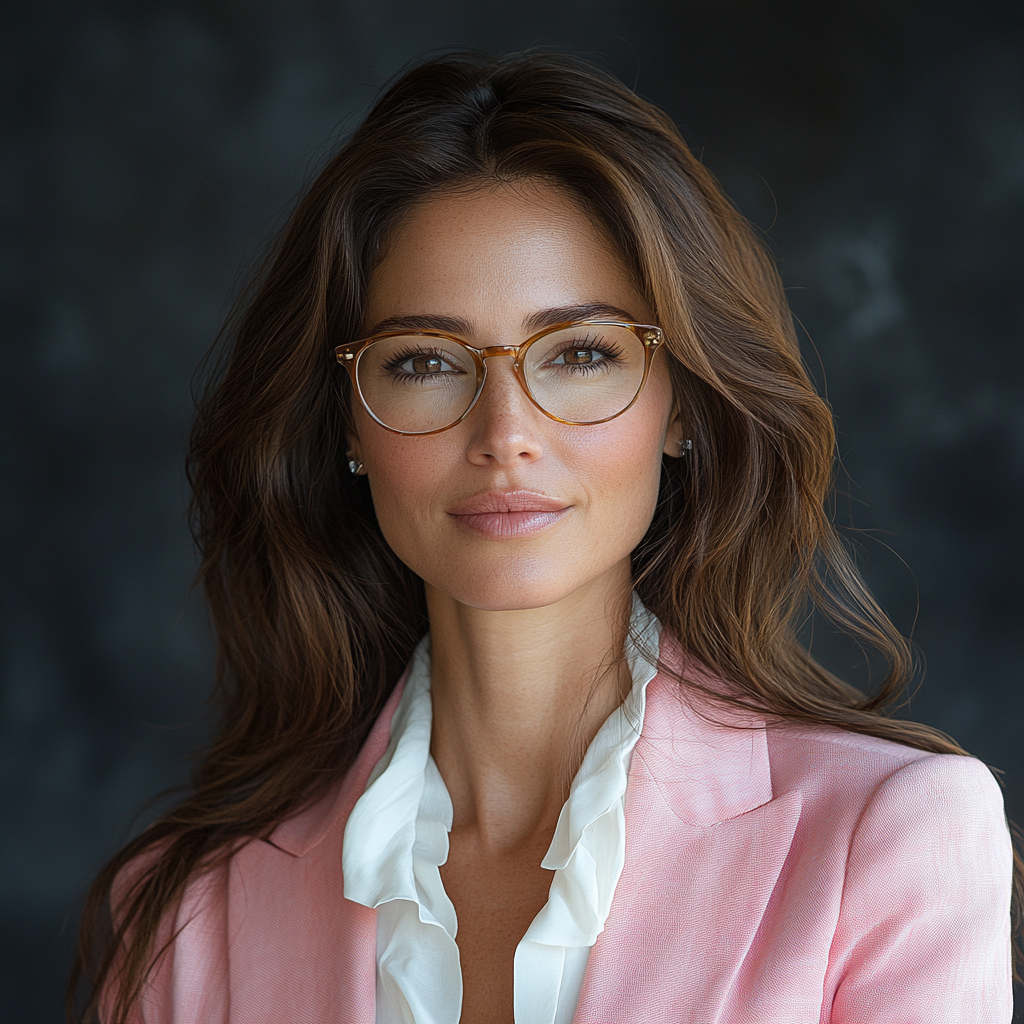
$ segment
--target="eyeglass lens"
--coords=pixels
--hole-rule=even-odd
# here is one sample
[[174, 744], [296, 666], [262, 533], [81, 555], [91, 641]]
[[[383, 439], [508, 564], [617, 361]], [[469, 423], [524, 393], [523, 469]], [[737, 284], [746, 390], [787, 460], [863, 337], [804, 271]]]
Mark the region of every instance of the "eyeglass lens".
[[[645, 346], [630, 328], [606, 324], [579, 324], [543, 336], [528, 347], [523, 358], [523, 375], [532, 396], [545, 411], [561, 420], [582, 424], [608, 419], [623, 411], [635, 399], [644, 378]], [[361, 351], [355, 372], [363, 398], [376, 419], [395, 430], [413, 433], [435, 431], [454, 424], [469, 408], [477, 393], [479, 370], [469, 350], [449, 339], [411, 335], [379, 339]]]

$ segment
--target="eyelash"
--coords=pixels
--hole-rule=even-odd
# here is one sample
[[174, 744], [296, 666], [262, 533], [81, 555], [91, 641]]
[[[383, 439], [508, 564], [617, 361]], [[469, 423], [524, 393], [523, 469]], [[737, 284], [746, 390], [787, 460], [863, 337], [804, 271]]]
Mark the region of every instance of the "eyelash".
[[[552, 358], [555, 359], [570, 351], [590, 351], [595, 352], [610, 360], [618, 359], [622, 352], [621, 346], [611, 343], [602, 343], [595, 337], [588, 337], [579, 340], [567, 343], [554, 353]], [[581, 364], [575, 368], [583, 369], [594, 364]]]
[[[450, 365], [448, 354], [437, 348], [429, 349], [418, 349], [407, 348], [397, 353], [384, 368], [388, 373], [407, 378], [419, 378], [427, 375], [400, 370], [401, 365], [408, 360], [421, 357], [428, 358], [437, 358]], [[461, 372], [456, 367], [456, 372]]]

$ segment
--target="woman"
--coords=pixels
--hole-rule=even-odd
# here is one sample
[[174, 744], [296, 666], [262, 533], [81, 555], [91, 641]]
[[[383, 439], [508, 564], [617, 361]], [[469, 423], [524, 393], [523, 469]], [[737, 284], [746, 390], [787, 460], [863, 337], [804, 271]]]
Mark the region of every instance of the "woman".
[[[885, 716], [911, 671], [908, 647], [867, 593], [825, 515], [835, 447], [830, 414], [805, 375], [781, 285], [770, 258], [662, 113], [590, 67], [544, 55], [495, 60], [449, 56], [416, 66], [388, 91], [302, 199], [234, 331], [222, 371], [199, 411], [190, 462], [203, 579], [218, 633], [223, 724], [186, 801], [119, 853], [94, 885], [78, 964], [102, 1021], [221, 1022], [926, 1021], [1009, 1021], [1012, 848], [993, 776], [941, 733]], [[887, 659], [890, 670], [877, 696], [866, 698], [821, 668], [798, 643], [793, 622], [811, 602]]]

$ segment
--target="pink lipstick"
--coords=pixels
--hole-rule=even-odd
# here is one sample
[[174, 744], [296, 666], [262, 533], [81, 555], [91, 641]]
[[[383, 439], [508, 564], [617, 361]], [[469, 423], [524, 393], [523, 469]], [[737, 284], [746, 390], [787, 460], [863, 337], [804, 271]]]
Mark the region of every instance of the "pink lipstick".
[[482, 535], [497, 539], [519, 538], [533, 535], [561, 519], [573, 507], [563, 500], [540, 493], [524, 490], [502, 492], [494, 491], [477, 495], [458, 504], [448, 511], [460, 524]]

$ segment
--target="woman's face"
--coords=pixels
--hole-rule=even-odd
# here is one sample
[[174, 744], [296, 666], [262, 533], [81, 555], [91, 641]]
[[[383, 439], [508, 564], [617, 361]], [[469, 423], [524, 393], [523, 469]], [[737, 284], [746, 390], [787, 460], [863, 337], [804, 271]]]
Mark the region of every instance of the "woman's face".
[[[482, 609], [502, 610], [544, 607], [587, 587], [621, 583], [629, 579], [629, 556], [649, 527], [658, 494], [662, 451], [677, 457], [679, 439], [665, 352], [657, 352], [644, 390], [631, 408], [613, 420], [592, 426], [568, 426], [543, 415], [520, 388], [509, 356], [488, 357], [486, 383], [476, 405], [463, 421], [438, 435], [400, 436], [376, 424], [356, 400], [351, 451], [364, 464], [380, 528], [394, 552], [429, 585], [463, 604]], [[449, 332], [452, 319], [465, 322], [458, 336], [475, 347], [522, 344], [533, 332], [527, 322], [545, 313], [554, 322], [576, 318], [551, 312], [593, 305], [597, 316], [651, 323], [651, 314], [605, 236], [576, 205], [547, 184], [525, 183], [428, 200], [406, 215], [370, 283], [364, 334], [402, 326], [398, 319], [415, 316], [421, 329], [428, 321]]]

